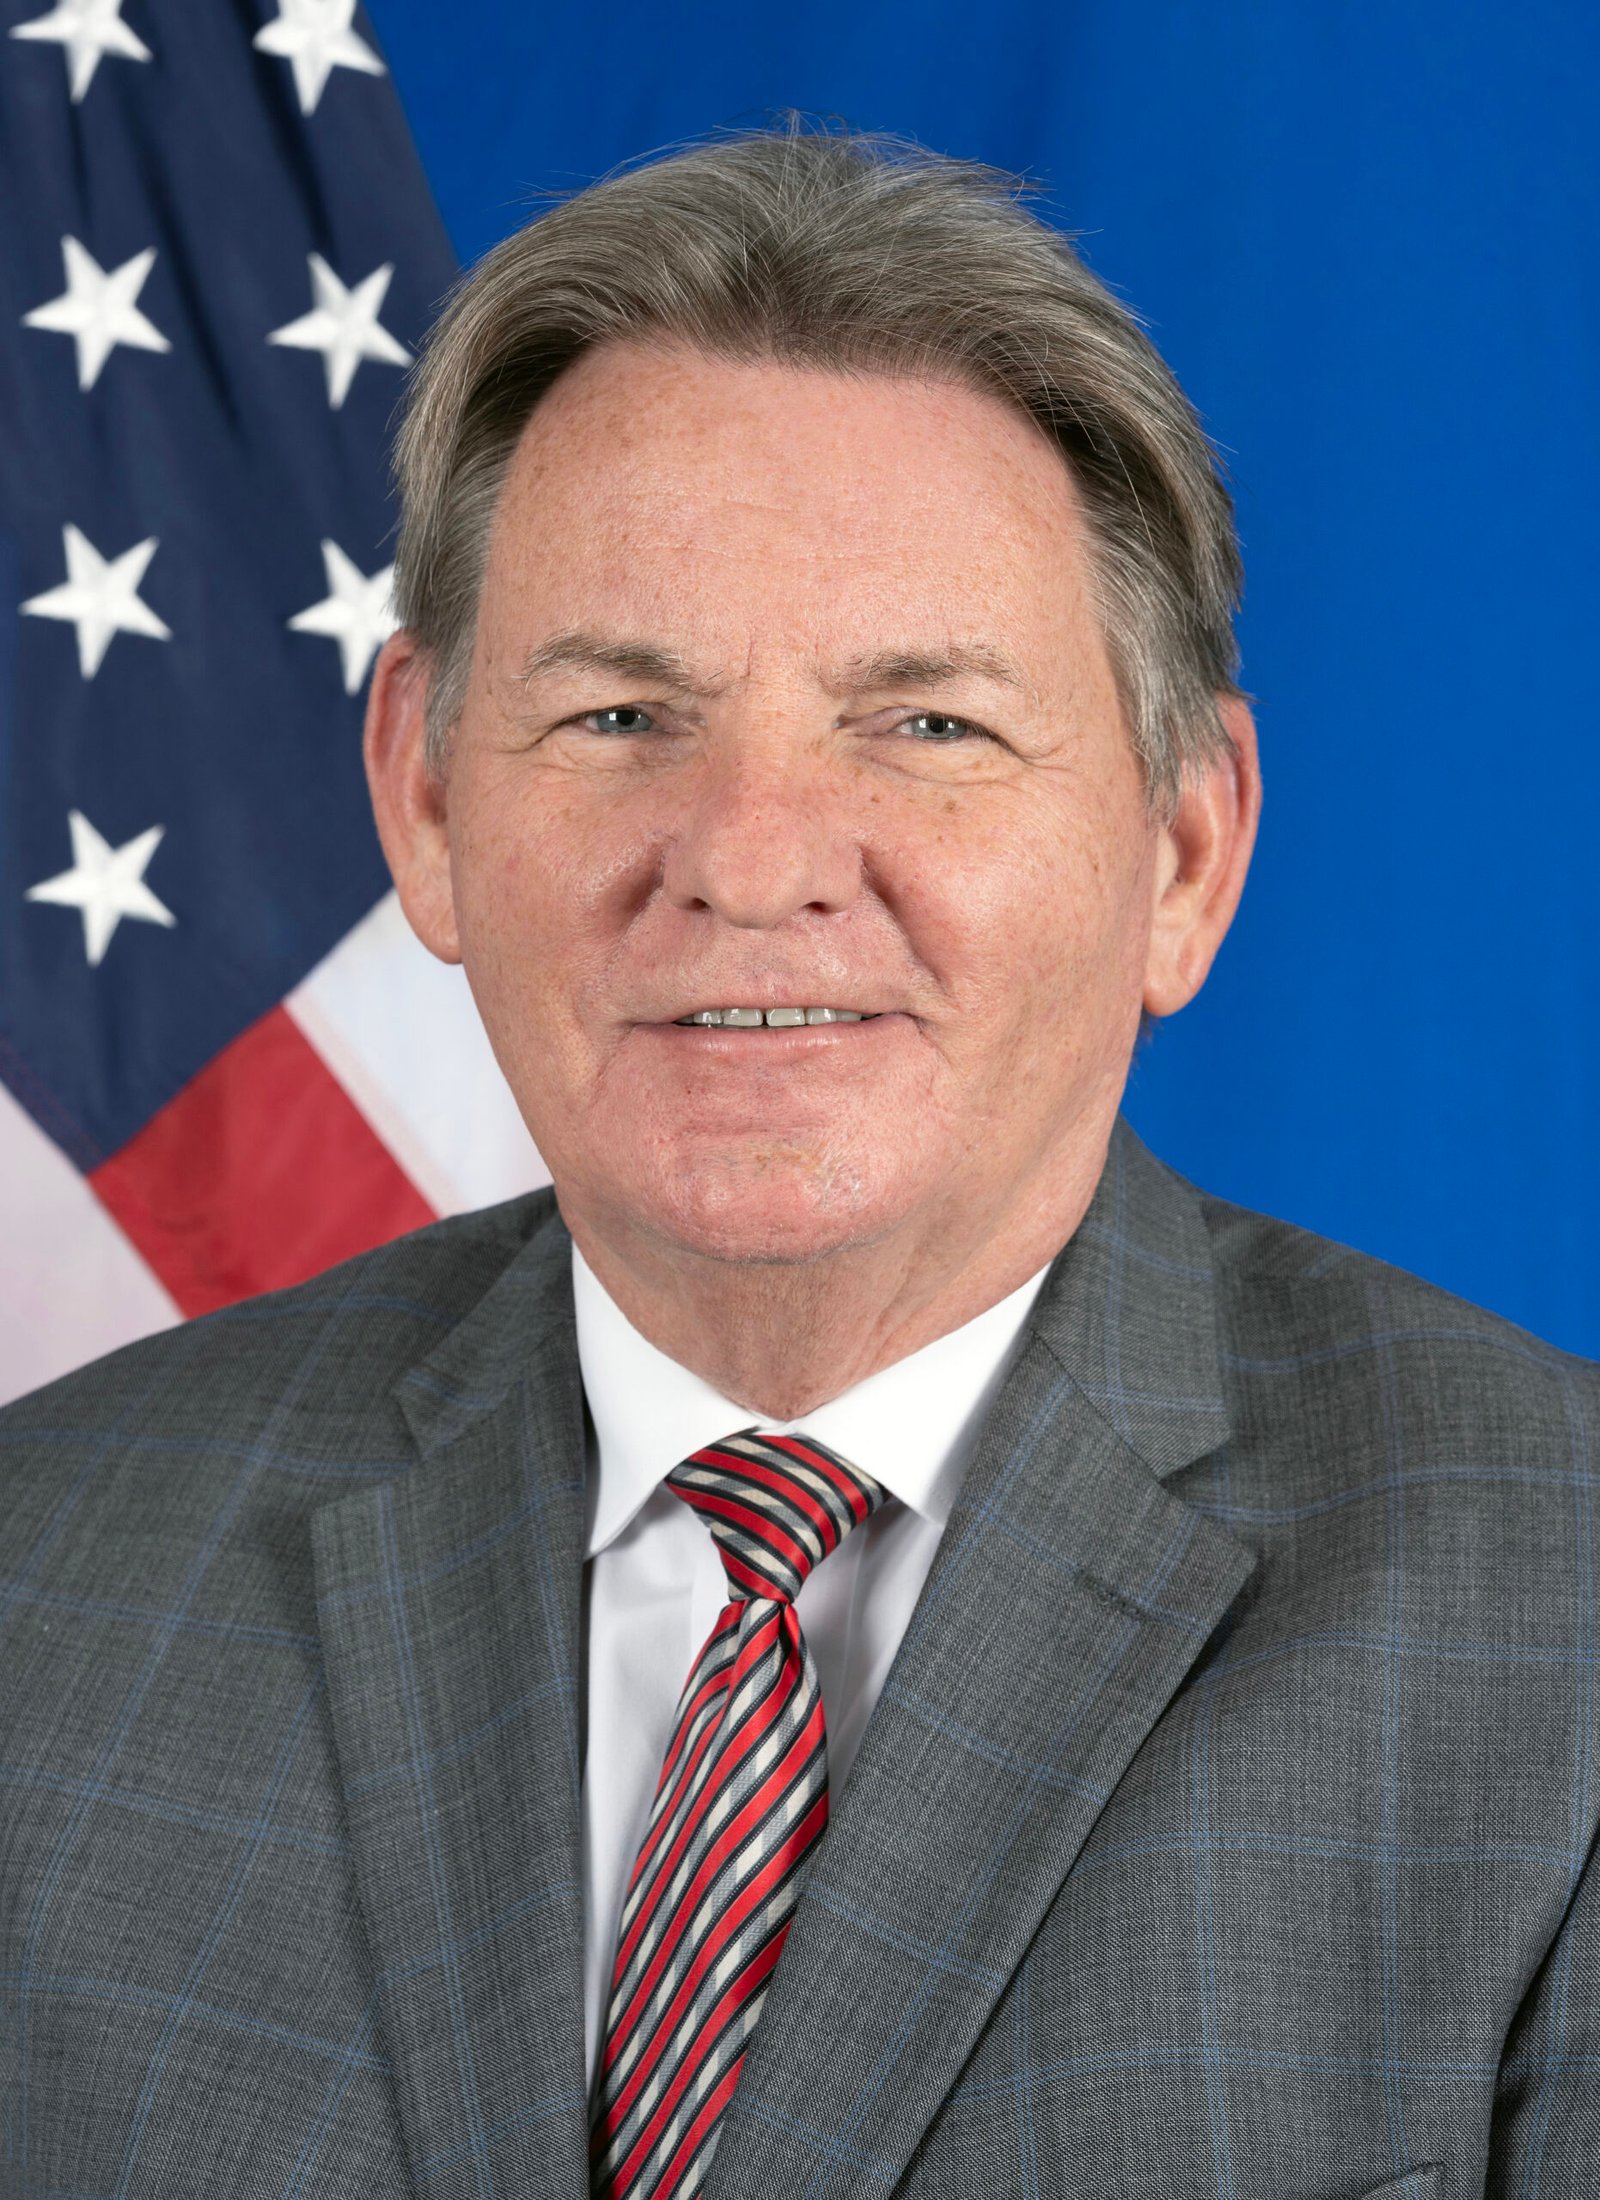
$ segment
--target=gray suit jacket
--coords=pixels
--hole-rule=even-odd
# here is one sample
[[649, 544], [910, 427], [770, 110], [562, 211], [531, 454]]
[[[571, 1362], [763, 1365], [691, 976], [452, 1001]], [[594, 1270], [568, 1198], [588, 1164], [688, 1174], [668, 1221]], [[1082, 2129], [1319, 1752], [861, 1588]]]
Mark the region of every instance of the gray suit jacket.
[[[1048, 1279], [804, 1892], [713, 2166], [708, 2200], [1377, 2200], [1600, 2195], [1600, 1799], [1594, 1369], [1376, 1262], [1195, 1194], [1120, 1129], [1094, 1207]], [[0, 1418], [0, 1889], [4, 2200], [582, 2200], [587, 2152], [580, 2006], [583, 1426], [565, 1234], [547, 1194], [421, 1232], [304, 1287], [152, 1339], [20, 1402]]]

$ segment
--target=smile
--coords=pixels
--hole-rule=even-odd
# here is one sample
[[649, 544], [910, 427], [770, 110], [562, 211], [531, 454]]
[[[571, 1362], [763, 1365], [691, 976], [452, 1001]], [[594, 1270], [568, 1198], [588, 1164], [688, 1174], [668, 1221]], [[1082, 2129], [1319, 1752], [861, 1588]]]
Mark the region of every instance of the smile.
[[778, 1028], [873, 1020], [877, 1012], [863, 1012], [825, 1007], [777, 1007], [764, 1010], [753, 1008], [707, 1009], [673, 1020], [683, 1026], [753, 1028], [764, 1026]]

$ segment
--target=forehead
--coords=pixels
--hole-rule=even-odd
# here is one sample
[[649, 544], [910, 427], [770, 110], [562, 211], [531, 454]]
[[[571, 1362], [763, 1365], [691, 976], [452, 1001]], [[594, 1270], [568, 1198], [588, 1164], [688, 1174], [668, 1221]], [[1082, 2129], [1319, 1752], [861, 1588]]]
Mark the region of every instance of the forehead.
[[1003, 620], [1015, 639], [1042, 621], [1052, 632], [1074, 627], [1088, 608], [1087, 536], [1076, 491], [1062, 454], [1037, 426], [996, 396], [955, 383], [718, 358], [677, 347], [609, 346], [589, 353], [556, 383], [528, 421], [513, 456], [495, 518], [484, 612], [517, 623], [586, 624], [601, 613], [685, 624], [736, 647], [739, 629], [826, 631], [830, 648], [875, 647], [883, 618], [916, 618], [940, 632]]

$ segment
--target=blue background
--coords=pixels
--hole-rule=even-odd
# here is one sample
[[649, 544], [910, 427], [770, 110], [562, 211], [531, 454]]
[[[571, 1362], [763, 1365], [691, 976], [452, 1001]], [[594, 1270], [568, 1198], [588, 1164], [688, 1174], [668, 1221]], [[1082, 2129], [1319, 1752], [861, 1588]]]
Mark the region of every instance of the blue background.
[[1230, 460], [1247, 558], [1244, 680], [1259, 700], [1268, 792], [1262, 841], [1240, 921], [1200, 1002], [1161, 1029], [1135, 1066], [1129, 1113], [1157, 1151], [1205, 1186], [1400, 1262], [1573, 1348], [1599, 1354], [1596, 941], [1593, 909], [1597, 310], [1600, 11], [1589, 4], [1304, 0], [1186, 6], [1158, 0], [1003, 0], [980, 7], [870, 0], [789, 10], [624, 4], [589, 10], [458, 0], [369, 0], [428, 173], [457, 249], [472, 257], [528, 215], [533, 192], [570, 188], [655, 147], [794, 105], [1035, 175], [1095, 269], [1142, 312]]

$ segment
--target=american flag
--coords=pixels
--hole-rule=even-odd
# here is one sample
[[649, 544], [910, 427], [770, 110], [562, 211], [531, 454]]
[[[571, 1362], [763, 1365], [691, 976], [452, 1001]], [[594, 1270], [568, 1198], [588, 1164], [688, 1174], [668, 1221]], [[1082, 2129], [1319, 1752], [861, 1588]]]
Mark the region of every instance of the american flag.
[[0, 1399], [160, 1324], [284, 1284], [442, 1212], [507, 1195], [544, 1176], [489, 1053], [460, 974], [428, 961], [393, 903], [369, 813], [358, 753], [363, 687], [390, 618], [388, 440], [404, 367], [454, 274], [454, 262], [370, 26], [351, 0], [7, 0], [0, 49], [0, 941]]

